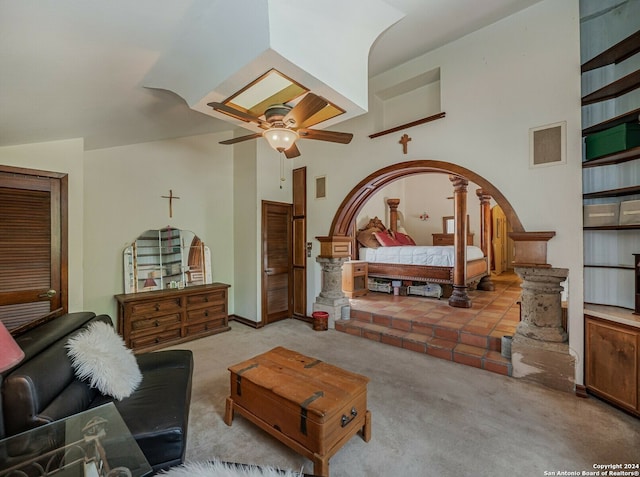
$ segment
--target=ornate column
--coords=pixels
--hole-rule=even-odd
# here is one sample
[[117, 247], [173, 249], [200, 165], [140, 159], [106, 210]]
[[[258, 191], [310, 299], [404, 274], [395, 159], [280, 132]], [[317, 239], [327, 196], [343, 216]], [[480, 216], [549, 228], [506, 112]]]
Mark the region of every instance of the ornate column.
[[522, 278], [521, 321], [516, 330], [511, 349], [513, 376], [542, 384], [561, 391], [573, 392], [575, 381], [575, 358], [569, 353], [568, 336], [562, 325], [561, 282], [565, 281], [568, 275], [568, 269], [545, 267], [520, 267], [516, 265], [515, 272]]
[[454, 237], [455, 263], [453, 277], [453, 292], [449, 299], [449, 305], [453, 307], [468, 308], [472, 306], [471, 301], [467, 294], [466, 275], [466, 243], [468, 226], [467, 223], [467, 191], [468, 181], [460, 176], [455, 176], [451, 175], [449, 178], [454, 187], [454, 210], [455, 224]]
[[476, 194], [480, 200], [481, 234], [481, 248], [487, 260], [487, 270], [489, 274], [488, 276], [482, 278], [477, 288], [486, 291], [493, 291], [495, 288], [491, 278], [492, 241], [491, 232], [491, 217], [490, 204], [491, 196], [483, 191], [483, 189], [477, 189]]
[[562, 317], [561, 294], [563, 287], [559, 284], [567, 279], [568, 269], [551, 268], [521, 267], [515, 266], [515, 272], [522, 278], [521, 311], [521, 321], [516, 329], [516, 333], [536, 340], [561, 343], [567, 341], [568, 337], [562, 325]]
[[400, 199], [395, 198], [387, 199], [387, 204], [389, 208], [389, 228], [393, 231], [397, 231], [398, 225], [398, 208], [400, 201]]
[[315, 237], [321, 244], [321, 254], [315, 259], [322, 266], [322, 289], [313, 305], [313, 311], [326, 311], [329, 315], [328, 324], [329, 328], [335, 328], [335, 320], [340, 318], [343, 306], [349, 305], [349, 300], [342, 291], [342, 264], [350, 259], [350, 247], [351, 237], [335, 237]]

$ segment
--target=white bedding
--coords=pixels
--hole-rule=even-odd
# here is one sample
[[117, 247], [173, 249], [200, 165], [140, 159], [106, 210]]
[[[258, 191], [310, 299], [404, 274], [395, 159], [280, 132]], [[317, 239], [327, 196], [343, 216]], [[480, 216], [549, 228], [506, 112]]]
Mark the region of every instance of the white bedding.
[[[380, 247], [376, 249], [370, 248], [360, 248], [359, 260], [363, 260], [368, 262], [389, 263], [454, 267], [454, 246], [392, 246], [390, 247]], [[480, 248], [475, 246], [467, 246], [467, 261], [483, 258], [484, 254]]]

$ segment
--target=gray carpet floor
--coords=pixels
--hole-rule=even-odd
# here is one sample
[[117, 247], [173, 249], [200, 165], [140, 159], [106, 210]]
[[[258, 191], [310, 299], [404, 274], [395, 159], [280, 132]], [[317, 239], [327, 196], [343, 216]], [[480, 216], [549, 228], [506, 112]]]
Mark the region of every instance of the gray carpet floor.
[[258, 330], [233, 322], [231, 331], [176, 346], [193, 350], [195, 364], [186, 461], [204, 461], [215, 457], [228, 461], [261, 464], [313, 473], [312, 462], [297, 454], [237, 414], [231, 427], [224, 424], [225, 400], [229, 393], [230, 381], [228, 367], [279, 345], [369, 377], [368, 406], [372, 414], [372, 439], [367, 444], [357, 434], [330, 459], [331, 477], [384, 476], [543, 476], [547, 472], [571, 472], [594, 471], [594, 464], [640, 463], [640, 420], [594, 398], [584, 399], [537, 385], [330, 330], [314, 331], [308, 323], [286, 319]]

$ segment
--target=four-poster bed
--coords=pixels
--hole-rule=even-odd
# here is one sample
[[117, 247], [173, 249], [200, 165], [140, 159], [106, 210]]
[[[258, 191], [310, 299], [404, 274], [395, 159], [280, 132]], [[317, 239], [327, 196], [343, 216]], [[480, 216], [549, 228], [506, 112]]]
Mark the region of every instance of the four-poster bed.
[[[444, 296], [449, 296], [453, 292], [455, 301], [456, 284], [463, 283], [466, 288], [474, 287], [484, 279], [486, 283], [478, 288], [488, 289], [491, 285], [489, 279], [490, 274], [489, 257], [490, 230], [485, 230], [491, 223], [484, 218], [486, 211], [483, 203], [488, 203], [488, 197], [480, 191], [478, 195], [481, 205], [481, 248], [463, 243], [468, 239], [468, 217], [466, 213], [466, 204], [460, 205], [460, 200], [456, 201], [454, 220], [456, 229], [450, 237], [454, 246], [431, 246], [427, 247], [406, 245], [373, 249], [367, 248], [363, 239], [369, 232], [377, 229], [389, 236], [402, 238], [403, 234], [397, 231], [397, 211], [400, 199], [388, 199], [390, 224], [388, 229], [376, 218], [371, 220], [361, 229], [356, 232], [356, 238], [363, 248], [358, 247], [353, 251], [354, 258], [368, 262], [368, 276], [372, 278], [433, 283], [443, 285]], [[464, 184], [464, 195], [466, 200], [466, 184]], [[454, 239], [462, 236], [462, 240]]]

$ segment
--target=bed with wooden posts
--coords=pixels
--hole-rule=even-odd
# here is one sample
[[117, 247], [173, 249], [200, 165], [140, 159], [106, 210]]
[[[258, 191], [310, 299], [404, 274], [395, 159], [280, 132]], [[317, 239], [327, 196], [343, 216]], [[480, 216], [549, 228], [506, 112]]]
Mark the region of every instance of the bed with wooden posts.
[[[400, 199], [388, 199], [390, 223], [388, 229], [377, 217], [372, 219], [362, 228], [357, 231], [358, 251], [358, 259], [368, 261], [368, 276], [372, 278], [441, 284], [445, 296], [450, 296], [455, 283], [465, 283], [466, 288], [473, 288], [484, 279], [488, 281], [486, 289], [490, 289], [489, 272], [489, 257], [484, 249], [467, 243], [463, 245], [454, 240], [455, 233], [450, 235], [452, 245], [438, 246], [419, 246], [408, 236], [397, 230], [397, 210]], [[462, 216], [454, 215], [455, 226], [467, 231], [467, 220], [466, 209], [462, 208]], [[481, 220], [481, 236], [484, 244], [486, 237], [485, 220]], [[388, 235], [400, 243], [387, 242], [386, 246], [380, 242], [385, 241]], [[462, 233], [461, 237], [467, 237], [467, 233]]]

